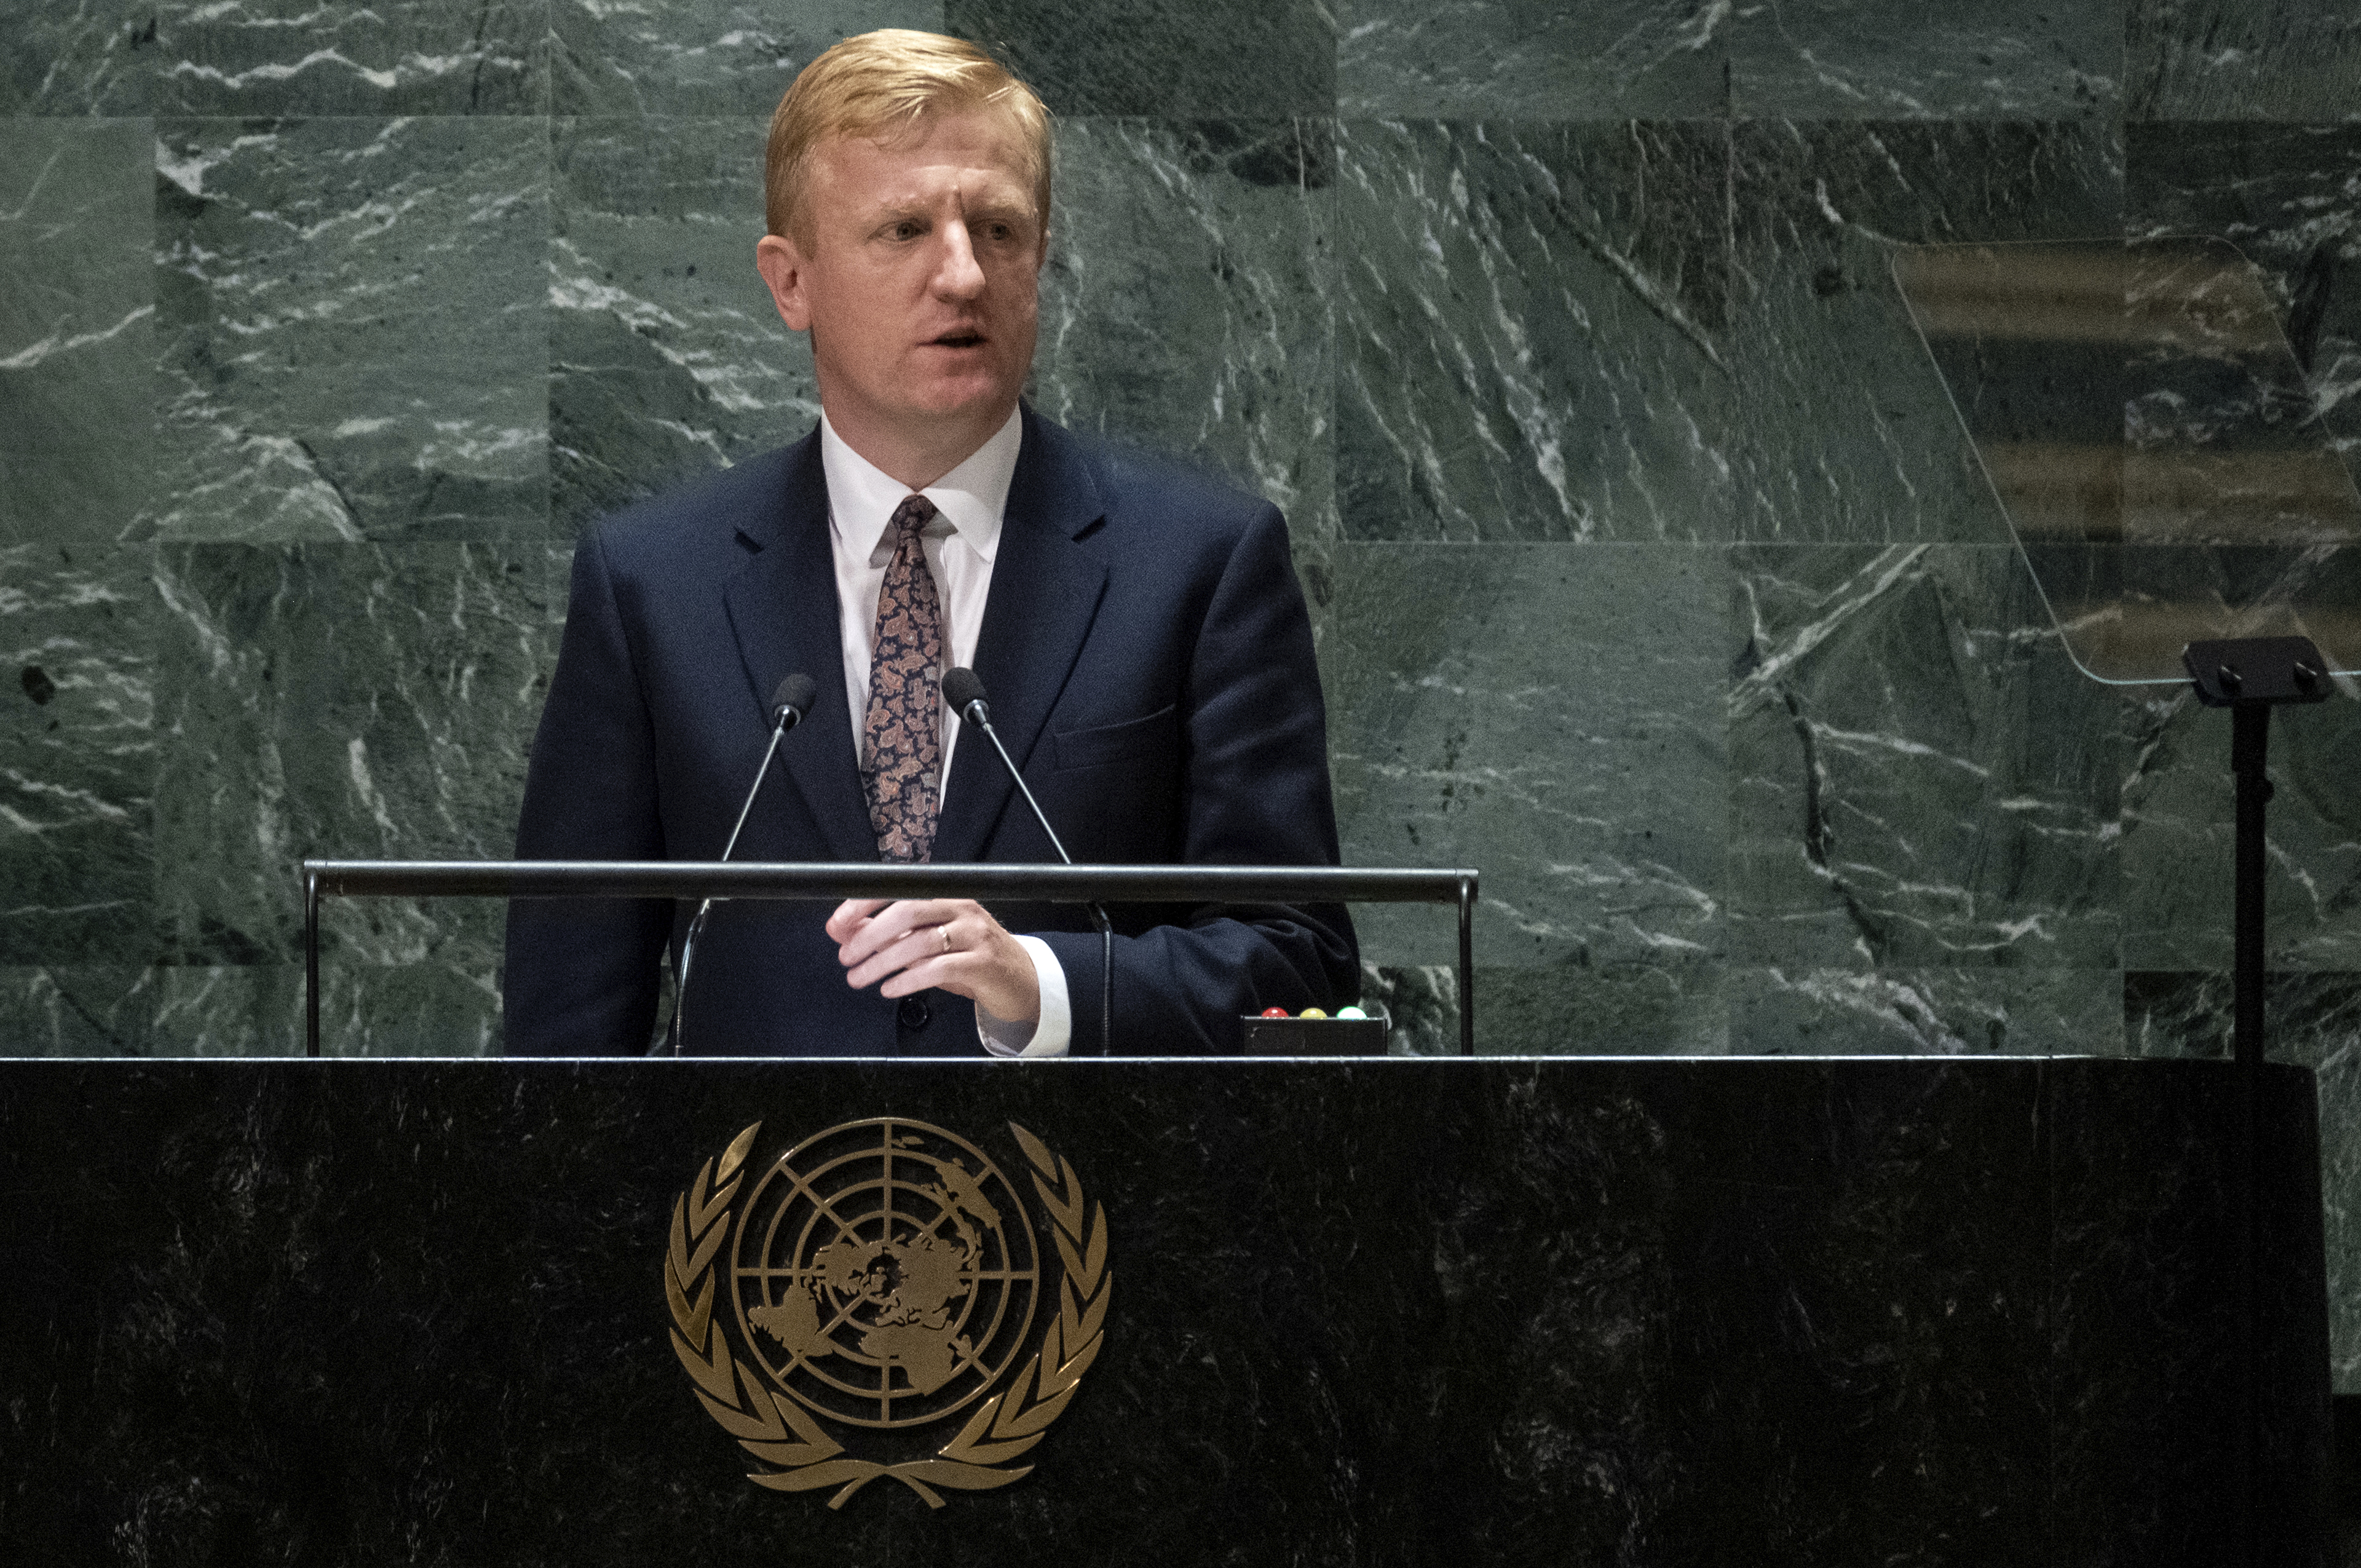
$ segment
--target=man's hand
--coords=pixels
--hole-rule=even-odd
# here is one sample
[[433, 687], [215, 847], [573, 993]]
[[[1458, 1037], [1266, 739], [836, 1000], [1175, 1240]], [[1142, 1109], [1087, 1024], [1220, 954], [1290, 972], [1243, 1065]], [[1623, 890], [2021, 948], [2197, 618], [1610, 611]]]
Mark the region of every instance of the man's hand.
[[972, 900], [851, 900], [840, 905], [825, 925], [853, 988], [877, 985], [882, 995], [895, 999], [936, 986], [968, 998], [994, 1017], [1009, 1024], [1038, 1022], [1040, 1004], [1038, 978], [1031, 956], [988, 912]]

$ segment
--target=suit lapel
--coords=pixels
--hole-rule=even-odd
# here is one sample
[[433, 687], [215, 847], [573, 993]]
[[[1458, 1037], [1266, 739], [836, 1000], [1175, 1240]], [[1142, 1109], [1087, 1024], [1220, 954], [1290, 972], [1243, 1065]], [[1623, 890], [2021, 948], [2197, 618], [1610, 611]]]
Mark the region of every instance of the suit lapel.
[[[994, 726], [1019, 770], [1025, 768], [1075, 664], [1104, 590], [1106, 569], [1075, 537], [1104, 515], [1102, 500], [1079, 452], [1059, 429], [1039, 419], [1027, 406], [1018, 462], [1013, 477], [974, 665], [988, 693]], [[1016, 791], [984, 736], [962, 735], [955, 753], [932, 858], [943, 863], [979, 859]]]
[[834, 860], [875, 861], [878, 851], [856, 767], [847, 701], [835, 571], [829, 538], [825, 479], [817, 433], [791, 451], [774, 517], [746, 520], [738, 532], [755, 552], [723, 590], [727, 613], [757, 701], [764, 709], [780, 677], [796, 670], [810, 674], [818, 688], [813, 707], [797, 728], [818, 733], [793, 735], [782, 745], [779, 762], [801, 794]]

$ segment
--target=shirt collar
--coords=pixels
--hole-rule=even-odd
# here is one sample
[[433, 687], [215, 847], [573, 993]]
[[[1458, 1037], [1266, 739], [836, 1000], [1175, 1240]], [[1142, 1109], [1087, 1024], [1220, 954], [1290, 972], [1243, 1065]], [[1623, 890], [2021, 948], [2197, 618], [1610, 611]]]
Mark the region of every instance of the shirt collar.
[[[1022, 417], [1020, 409], [978, 450], [920, 493], [936, 505], [940, 517], [928, 532], [939, 531], [944, 523], [984, 562], [994, 560], [1022, 438]], [[821, 455], [829, 501], [831, 528], [859, 556], [873, 558], [883, 544], [886, 524], [909, 490], [854, 451], [835, 431], [823, 411], [821, 420]]]

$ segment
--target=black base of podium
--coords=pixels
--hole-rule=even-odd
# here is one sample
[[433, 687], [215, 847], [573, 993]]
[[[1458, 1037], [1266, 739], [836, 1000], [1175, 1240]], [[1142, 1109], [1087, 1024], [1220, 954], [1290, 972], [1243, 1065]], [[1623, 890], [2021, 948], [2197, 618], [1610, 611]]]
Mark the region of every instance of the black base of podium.
[[[2225, 1063], [2059, 1059], [1015, 1063], [28, 1062], [0, 1063], [0, 1538], [9, 1563], [619, 1564], [1437, 1563], [2158, 1565], [2233, 1562], [2238, 1354]], [[939, 1494], [879, 1479], [846, 1499], [761, 1488], [675, 1356], [664, 1272], [675, 1201], [743, 1126], [764, 1124], [750, 1171], [806, 1134], [883, 1114], [937, 1124], [983, 1147], [1030, 1192], [1011, 1121], [1063, 1157], [1106, 1220], [1112, 1297], [1098, 1355], [1009, 1486]], [[2330, 1455], [2317, 1135], [2311, 1074], [2275, 1067], [2266, 1080], [2263, 1507], [2270, 1563], [2318, 1563]], [[1049, 1221], [1023, 1202], [1051, 1261]]]

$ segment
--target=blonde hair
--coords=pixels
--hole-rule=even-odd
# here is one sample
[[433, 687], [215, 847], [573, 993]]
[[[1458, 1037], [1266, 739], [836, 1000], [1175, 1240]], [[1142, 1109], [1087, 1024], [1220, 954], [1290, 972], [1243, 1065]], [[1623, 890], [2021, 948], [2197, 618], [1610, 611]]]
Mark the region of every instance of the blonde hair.
[[[928, 113], [986, 110], [1005, 117], [1024, 141], [1039, 223], [1045, 235], [1049, 213], [1052, 165], [1050, 115], [1040, 98], [990, 54], [966, 40], [895, 27], [845, 38], [818, 57], [802, 71], [781, 100], [772, 118], [765, 159], [765, 219], [769, 233], [785, 236], [800, 218], [811, 156], [822, 143], [843, 137], [884, 140], [914, 129]], [[808, 242], [808, 229], [796, 228], [796, 238]]]

